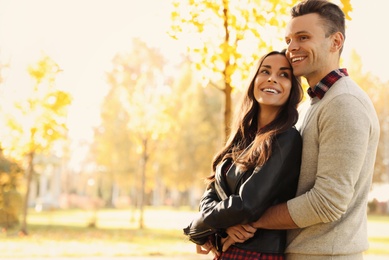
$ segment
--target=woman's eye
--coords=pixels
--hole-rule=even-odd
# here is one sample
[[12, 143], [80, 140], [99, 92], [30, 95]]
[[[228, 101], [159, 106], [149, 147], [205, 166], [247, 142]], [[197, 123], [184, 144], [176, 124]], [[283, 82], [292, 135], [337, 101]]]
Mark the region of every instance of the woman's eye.
[[263, 70], [261, 70], [260, 73], [265, 74], [269, 74], [269, 71], [265, 69]]
[[280, 76], [285, 77], [289, 77], [289, 74], [285, 72], [284, 72], [280, 74]]

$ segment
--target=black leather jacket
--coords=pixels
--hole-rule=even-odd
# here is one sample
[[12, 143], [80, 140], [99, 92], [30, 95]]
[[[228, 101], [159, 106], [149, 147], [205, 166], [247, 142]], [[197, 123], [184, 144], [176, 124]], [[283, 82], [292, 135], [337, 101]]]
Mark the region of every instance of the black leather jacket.
[[[225, 176], [221, 173], [226, 161], [217, 166], [215, 173], [215, 181], [208, 186], [200, 201], [200, 211], [198, 215], [184, 231], [191, 241], [197, 244], [202, 245], [209, 239], [210, 235], [226, 236], [225, 229], [238, 224], [244, 224], [253, 222], [260, 218], [264, 211], [271, 206], [288, 200], [295, 196], [300, 169], [302, 144], [301, 136], [295, 127], [275, 137], [272, 154], [268, 161], [261, 167], [257, 167], [252, 171], [242, 172], [233, 164]], [[283, 253], [285, 249], [286, 237], [286, 230], [270, 230], [258, 229], [253, 237], [243, 243], [236, 244], [234, 245], [242, 249], [266, 253]]]

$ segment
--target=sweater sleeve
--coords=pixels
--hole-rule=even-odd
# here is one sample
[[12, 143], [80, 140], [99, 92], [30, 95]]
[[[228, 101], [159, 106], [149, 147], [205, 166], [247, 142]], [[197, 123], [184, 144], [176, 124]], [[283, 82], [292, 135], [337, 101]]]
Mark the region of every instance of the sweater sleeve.
[[[317, 131], [317, 139], [307, 145], [304, 139], [304, 154], [318, 153], [317, 172], [307, 173], [316, 176], [313, 187], [305, 193], [287, 202], [288, 209], [292, 218], [297, 225], [302, 228], [320, 223], [326, 223], [338, 220], [347, 210], [354, 193], [354, 188], [359, 178], [359, 175], [363, 166], [368, 144], [371, 125], [368, 112], [362, 103], [352, 95], [343, 94], [336, 97], [326, 104], [324, 108], [318, 111], [316, 125], [311, 127], [318, 127], [312, 131]], [[303, 168], [306, 159], [303, 154]]]

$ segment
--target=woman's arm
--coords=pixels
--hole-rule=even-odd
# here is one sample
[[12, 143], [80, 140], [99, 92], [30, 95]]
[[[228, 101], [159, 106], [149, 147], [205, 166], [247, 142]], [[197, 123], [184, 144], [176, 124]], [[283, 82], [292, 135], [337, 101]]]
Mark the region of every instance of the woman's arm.
[[214, 207], [220, 200], [217, 195], [215, 188], [215, 184], [213, 181], [207, 188], [202, 197], [200, 201], [200, 208], [198, 213], [188, 226], [183, 230], [184, 234], [188, 236], [189, 240], [199, 245], [204, 245], [209, 241], [209, 237], [217, 232], [217, 230], [208, 225], [204, 223], [202, 215], [202, 211], [204, 207]]
[[250, 223], [258, 219], [264, 212], [268, 208], [276, 202], [282, 202], [287, 200], [295, 195], [300, 168], [302, 143], [300, 134], [294, 128], [277, 136], [273, 148], [272, 156], [264, 166], [259, 171], [255, 171], [245, 182], [241, 187], [238, 194], [229, 196], [228, 198], [217, 203], [203, 204], [208, 206], [203, 207], [201, 216], [204, 224], [215, 229], [224, 229], [239, 224], [243, 224]]

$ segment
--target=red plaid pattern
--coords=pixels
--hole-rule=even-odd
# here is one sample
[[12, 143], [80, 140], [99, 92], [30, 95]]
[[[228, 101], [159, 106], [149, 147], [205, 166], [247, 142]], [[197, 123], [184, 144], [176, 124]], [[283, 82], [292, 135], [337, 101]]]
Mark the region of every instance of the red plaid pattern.
[[285, 258], [284, 254], [277, 254], [261, 253], [253, 251], [249, 251], [237, 248], [238, 247], [231, 246], [227, 251], [222, 253], [219, 257], [215, 257], [214, 260], [284, 260]]
[[317, 83], [313, 89], [313, 90], [309, 87], [307, 91], [310, 97], [313, 98], [316, 96], [320, 99], [322, 99], [327, 91], [328, 91], [335, 82], [341, 78], [348, 75], [347, 69], [344, 68], [342, 69], [333, 70], [328, 74], [318, 83]]

